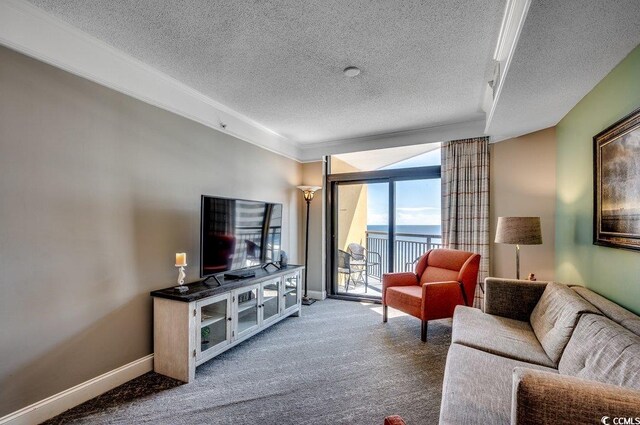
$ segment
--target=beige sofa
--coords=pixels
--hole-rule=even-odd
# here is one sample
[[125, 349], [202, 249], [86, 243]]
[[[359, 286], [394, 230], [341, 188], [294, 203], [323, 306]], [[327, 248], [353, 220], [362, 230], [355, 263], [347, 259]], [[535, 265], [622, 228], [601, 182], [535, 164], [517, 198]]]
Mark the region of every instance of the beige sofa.
[[[640, 317], [583, 287], [571, 287], [557, 283], [533, 282], [488, 278], [485, 282], [485, 311], [461, 306], [456, 308], [453, 321], [452, 342], [448, 354], [443, 385], [440, 424], [569, 424], [640, 423]], [[614, 418], [632, 418], [638, 422], [614, 422]]]

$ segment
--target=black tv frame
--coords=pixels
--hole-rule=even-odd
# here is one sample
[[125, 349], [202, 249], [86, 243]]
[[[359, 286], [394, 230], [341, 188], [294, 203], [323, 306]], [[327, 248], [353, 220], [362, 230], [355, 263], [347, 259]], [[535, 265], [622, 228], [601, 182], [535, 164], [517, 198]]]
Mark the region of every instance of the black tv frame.
[[[204, 221], [204, 203], [206, 198], [213, 198], [232, 201], [254, 202], [275, 205], [280, 205], [282, 214], [283, 216], [284, 208], [282, 203], [257, 200], [209, 195], [201, 194], [200, 223], [199, 229], [200, 235], [200, 259], [199, 270], [200, 278], [204, 278], [205, 283], [210, 279], [215, 279], [218, 285], [222, 285], [216, 276], [225, 273], [242, 270], [246, 270], [258, 268], [262, 268], [266, 269], [268, 266], [273, 265], [279, 269], [279, 265], [274, 261], [266, 262], [253, 266], [227, 270], [215, 273], [204, 274], [203, 265], [203, 228], [202, 228]], [[282, 230], [283, 226], [282, 221], [283, 217], [281, 217], [280, 230], [281, 228], [280, 236], [282, 244]], [[270, 214], [265, 221], [270, 220]], [[261, 246], [261, 256], [264, 250]], [[265, 232], [264, 227], [262, 232]], [[266, 230], [268, 233], [268, 228]]]

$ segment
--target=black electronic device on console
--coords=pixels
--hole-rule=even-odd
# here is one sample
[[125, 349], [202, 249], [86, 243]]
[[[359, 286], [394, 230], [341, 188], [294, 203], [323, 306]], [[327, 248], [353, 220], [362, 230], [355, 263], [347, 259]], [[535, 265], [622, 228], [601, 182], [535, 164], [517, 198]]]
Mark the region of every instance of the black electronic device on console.
[[232, 279], [236, 280], [248, 278], [253, 277], [255, 277], [256, 274], [254, 270], [237, 270], [235, 271], [229, 272], [224, 274], [225, 279]]

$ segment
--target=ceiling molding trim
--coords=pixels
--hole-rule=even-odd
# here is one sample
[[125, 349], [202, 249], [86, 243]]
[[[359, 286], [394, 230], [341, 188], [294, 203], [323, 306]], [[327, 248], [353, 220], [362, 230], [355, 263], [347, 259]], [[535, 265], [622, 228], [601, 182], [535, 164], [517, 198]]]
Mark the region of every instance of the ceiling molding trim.
[[337, 154], [414, 145], [446, 141], [480, 136], [484, 135], [485, 121], [481, 120], [450, 124], [417, 129], [353, 138], [305, 144], [301, 144], [300, 149], [302, 162], [316, 161], [326, 155]]
[[261, 124], [214, 100], [173, 78], [76, 28], [23, 0], [2, 0], [0, 4], [0, 43], [14, 50], [152, 105], [192, 120], [211, 128], [291, 159], [300, 161], [300, 152], [298, 144], [280, 135]]
[[497, 73], [498, 79], [493, 82], [493, 99], [487, 114], [486, 124], [483, 131], [488, 132], [489, 127], [493, 118], [500, 96], [521, 32], [532, 0], [507, 0], [507, 2], [493, 59], [499, 63], [499, 69]]

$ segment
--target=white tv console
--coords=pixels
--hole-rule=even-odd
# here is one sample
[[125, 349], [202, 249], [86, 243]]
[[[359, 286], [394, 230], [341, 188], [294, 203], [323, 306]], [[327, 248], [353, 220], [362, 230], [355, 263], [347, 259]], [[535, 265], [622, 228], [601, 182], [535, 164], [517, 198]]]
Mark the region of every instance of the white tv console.
[[290, 265], [274, 271], [257, 269], [254, 277], [238, 280], [230, 280], [218, 277], [220, 285], [214, 280], [208, 283], [201, 281], [185, 285], [187, 290], [181, 292], [174, 287], [151, 292], [154, 299], [154, 371], [161, 374], [186, 382], [194, 380], [196, 367], [270, 326], [289, 316], [299, 316], [301, 307], [302, 270], [304, 266]]

